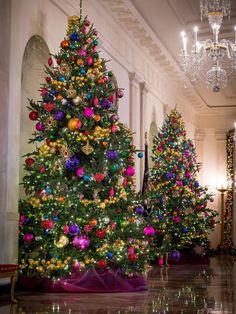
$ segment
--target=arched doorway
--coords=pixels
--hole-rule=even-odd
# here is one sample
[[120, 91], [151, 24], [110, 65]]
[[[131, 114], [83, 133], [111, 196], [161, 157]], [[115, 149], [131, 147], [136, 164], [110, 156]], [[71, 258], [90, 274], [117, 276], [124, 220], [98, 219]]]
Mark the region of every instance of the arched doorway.
[[[29, 40], [25, 48], [22, 64], [21, 89], [21, 106], [20, 129], [20, 157], [34, 150], [36, 144], [29, 144], [28, 141], [35, 129], [35, 123], [31, 122], [28, 117], [29, 111], [27, 107], [28, 105], [28, 99], [40, 100], [40, 94], [39, 92], [40, 84], [44, 82], [45, 73], [44, 72], [44, 66], [47, 62], [50, 53], [47, 45], [43, 39], [37, 35], [33, 35]], [[25, 158], [20, 158], [19, 173], [19, 181], [21, 182], [24, 175], [24, 171], [23, 164]], [[24, 197], [23, 188], [24, 187], [20, 186], [19, 191], [19, 196], [20, 198]]]

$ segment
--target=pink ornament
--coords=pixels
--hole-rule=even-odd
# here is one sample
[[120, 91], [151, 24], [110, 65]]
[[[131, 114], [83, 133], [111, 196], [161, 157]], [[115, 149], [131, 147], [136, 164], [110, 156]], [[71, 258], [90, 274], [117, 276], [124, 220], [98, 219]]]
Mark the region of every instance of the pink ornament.
[[111, 128], [111, 132], [114, 134], [117, 130], [117, 126], [116, 125], [112, 125]]
[[79, 177], [83, 177], [85, 172], [83, 167], [81, 167], [77, 169], [76, 172], [77, 176]]
[[111, 229], [113, 232], [116, 228], [116, 222], [113, 221], [111, 224]]
[[72, 268], [74, 272], [78, 272], [80, 269], [80, 263], [78, 261], [74, 261], [72, 265]]
[[86, 55], [86, 50], [82, 49], [84, 50], [78, 50], [78, 54], [83, 57], [87, 56]]
[[93, 63], [93, 60], [91, 56], [88, 56], [87, 59], [87, 64], [90, 65]]
[[90, 107], [88, 107], [84, 109], [84, 115], [88, 118], [89, 118], [93, 117], [94, 113], [93, 109]]
[[90, 240], [88, 236], [87, 235], [84, 235], [80, 236], [75, 236], [72, 242], [72, 244], [76, 249], [85, 250], [90, 246]]
[[84, 227], [84, 231], [87, 232], [91, 232], [93, 228], [93, 226], [89, 225], [85, 225]]
[[85, 25], [82, 30], [82, 31], [85, 35], [87, 33], [87, 29]]
[[122, 98], [124, 94], [124, 93], [123, 89], [119, 88], [118, 89], [116, 92], [116, 97], [118, 98]]
[[34, 238], [34, 236], [32, 234], [28, 233], [27, 233], [23, 236], [23, 240], [26, 242], [31, 242]]
[[128, 254], [131, 255], [133, 255], [135, 253], [134, 248], [133, 246], [130, 246], [128, 250]]
[[114, 195], [114, 188], [111, 188], [109, 193], [110, 197], [112, 197], [113, 199]]
[[43, 131], [44, 130], [44, 126], [42, 122], [38, 122], [35, 127], [36, 127], [36, 130], [39, 131]]
[[82, 124], [82, 122], [78, 119], [77, 123], [77, 127], [78, 129], [81, 128]]
[[173, 217], [173, 219], [172, 219], [174, 223], [178, 223], [181, 222], [181, 218], [177, 216], [178, 217]]
[[42, 91], [41, 92], [42, 96], [46, 96], [47, 95], [47, 91], [46, 88], [42, 88]]
[[162, 258], [161, 256], [158, 260], [158, 263], [161, 268], [164, 264], [163, 256]]
[[189, 172], [187, 172], [186, 175], [187, 178], [190, 178], [191, 177], [191, 173]]
[[67, 234], [69, 233], [69, 226], [66, 224], [63, 228], [64, 233]]
[[183, 186], [183, 182], [181, 181], [177, 181], [177, 186], [182, 187]]
[[129, 177], [133, 176], [135, 174], [135, 170], [134, 167], [130, 166], [128, 166], [125, 171], [126, 176]]
[[158, 146], [157, 149], [160, 153], [161, 152], [163, 151], [163, 146]]
[[23, 213], [20, 218], [20, 222], [23, 223], [25, 222], [26, 218], [26, 217]]
[[95, 107], [96, 106], [97, 106], [99, 102], [98, 98], [96, 96], [93, 101]]
[[94, 54], [95, 52], [96, 54], [96, 48], [97, 50], [96, 46], [93, 46], [92, 50]]
[[147, 236], [154, 236], [155, 232], [155, 230], [152, 226], [148, 226], [144, 228], [144, 234]]

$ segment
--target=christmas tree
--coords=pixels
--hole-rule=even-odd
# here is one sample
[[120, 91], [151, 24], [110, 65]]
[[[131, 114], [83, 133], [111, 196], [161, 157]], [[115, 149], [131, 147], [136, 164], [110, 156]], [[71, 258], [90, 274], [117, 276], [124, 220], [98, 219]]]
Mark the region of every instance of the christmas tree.
[[26, 156], [25, 167], [27, 174], [22, 180], [27, 197], [20, 201], [20, 264], [21, 274], [27, 276], [46, 277], [52, 279], [61, 278], [90, 269], [111, 270], [118, 270], [125, 276], [131, 277], [144, 272], [148, 262], [147, 238], [145, 220], [135, 207], [134, 157], [135, 149], [131, 131], [120, 122], [117, 113], [117, 100], [123, 96], [123, 91], [117, 88], [112, 71], [106, 69], [106, 60], [100, 57], [97, 51], [98, 41], [97, 32], [87, 19], [74, 16], [68, 22], [67, 36], [61, 43], [59, 53], [50, 57], [46, 69], [45, 83], [41, 87], [42, 100], [37, 102], [31, 100], [29, 118], [36, 122], [36, 130], [31, 140], [37, 144], [35, 151]]
[[207, 207], [208, 201], [213, 201], [212, 195], [207, 192], [207, 187], [200, 186], [197, 177], [201, 165], [197, 162], [194, 145], [192, 141], [186, 138], [186, 134], [183, 121], [179, 112], [175, 108], [166, 118], [163, 126], [154, 139], [153, 153], [152, 157], [154, 165], [151, 171], [150, 179], [151, 183], [151, 213], [148, 219], [155, 225], [156, 231], [155, 241], [152, 243], [151, 252], [152, 258], [166, 254], [172, 251], [173, 258], [177, 259], [179, 255], [178, 249], [187, 248], [193, 248], [197, 253], [202, 253], [208, 243], [207, 237], [209, 231], [214, 229], [216, 212]]

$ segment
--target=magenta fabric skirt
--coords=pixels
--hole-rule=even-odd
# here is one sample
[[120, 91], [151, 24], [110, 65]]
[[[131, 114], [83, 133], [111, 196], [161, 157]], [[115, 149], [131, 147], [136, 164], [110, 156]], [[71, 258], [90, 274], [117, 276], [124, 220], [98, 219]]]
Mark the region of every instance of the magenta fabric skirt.
[[47, 278], [25, 277], [20, 278], [20, 284], [25, 288], [31, 290], [43, 292], [47, 292], [57, 293], [61, 292], [76, 293], [107, 293], [130, 292], [135, 292], [144, 291], [148, 289], [147, 282], [146, 278], [141, 275], [137, 276], [129, 277], [124, 276], [121, 271], [117, 270], [98, 270], [91, 268], [84, 271], [78, 273], [74, 273], [68, 277], [59, 279], [54, 281]]

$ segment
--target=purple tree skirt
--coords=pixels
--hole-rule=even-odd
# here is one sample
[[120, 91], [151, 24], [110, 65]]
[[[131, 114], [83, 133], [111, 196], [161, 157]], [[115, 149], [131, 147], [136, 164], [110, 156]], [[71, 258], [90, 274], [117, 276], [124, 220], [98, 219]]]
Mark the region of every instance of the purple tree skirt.
[[147, 285], [147, 281], [145, 277], [141, 275], [133, 277], [126, 277], [118, 270], [97, 270], [92, 268], [85, 271], [77, 273], [72, 274], [71, 276], [54, 281], [47, 278], [26, 277], [22, 277], [20, 281], [21, 285], [28, 289], [43, 292], [52, 292], [60, 293], [58, 292], [79, 293], [102, 293], [135, 292], [144, 291], [148, 289]]

